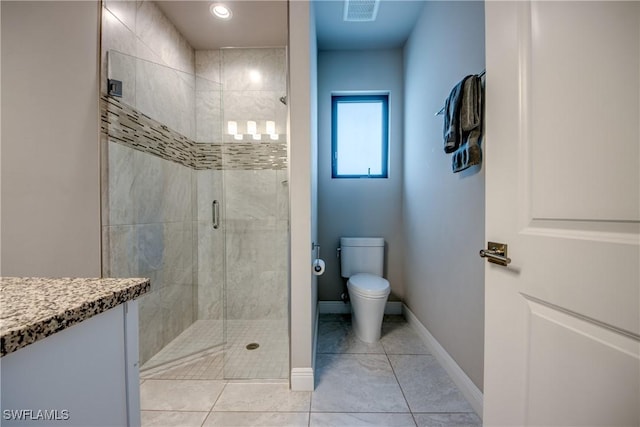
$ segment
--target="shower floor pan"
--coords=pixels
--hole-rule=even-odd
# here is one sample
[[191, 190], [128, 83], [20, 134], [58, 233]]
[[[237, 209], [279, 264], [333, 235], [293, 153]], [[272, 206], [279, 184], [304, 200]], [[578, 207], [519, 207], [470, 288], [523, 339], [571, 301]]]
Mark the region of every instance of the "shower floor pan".
[[[285, 320], [227, 320], [227, 343], [223, 346], [222, 320], [198, 320], [155, 355], [141, 367], [141, 378], [192, 379], [281, 379], [288, 378], [289, 370], [288, 356], [289, 350], [288, 328]], [[247, 344], [258, 343], [258, 348], [251, 350], [247, 349]]]

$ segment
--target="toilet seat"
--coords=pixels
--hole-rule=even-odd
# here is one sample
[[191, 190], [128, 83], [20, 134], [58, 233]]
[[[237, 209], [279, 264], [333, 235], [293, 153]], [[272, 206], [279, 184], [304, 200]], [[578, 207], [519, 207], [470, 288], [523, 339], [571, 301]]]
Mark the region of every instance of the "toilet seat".
[[366, 273], [360, 273], [350, 277], [347, 284], [349, 290], [359, 295], [372, 298], [381, 297], [387, 297], [390, 292], [390, 286], [388, 281], [382, 277]]

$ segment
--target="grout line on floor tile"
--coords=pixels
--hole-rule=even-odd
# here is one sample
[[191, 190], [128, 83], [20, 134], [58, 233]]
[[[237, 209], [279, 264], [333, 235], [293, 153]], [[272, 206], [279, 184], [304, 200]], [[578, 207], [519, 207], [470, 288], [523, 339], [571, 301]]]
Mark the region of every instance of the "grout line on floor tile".
[[208, 418], [214, 413], [210, 411], [205, 417], [200, 425], [200, 427], [204, 427], [204, 426], [206, 423], [208, 419]]
[[385, 356], [390, 366], [399, 388], [401, 392], [407, 406], [417, 426], [417, 422], [413, 416], [413, 412], [410, 406], [404, 391], [396, 373], [393, 365], [386, 350], [383, 345], [383, 349], [385, 350]]
[[209, 408], [209, 413], [213, 412], [216, 404], [219, 400], [224, 392], [228, 384], [229, 383], [225, 381], [225, 382], [221, 391], [218, 396], [217, 396], [210, 409]]

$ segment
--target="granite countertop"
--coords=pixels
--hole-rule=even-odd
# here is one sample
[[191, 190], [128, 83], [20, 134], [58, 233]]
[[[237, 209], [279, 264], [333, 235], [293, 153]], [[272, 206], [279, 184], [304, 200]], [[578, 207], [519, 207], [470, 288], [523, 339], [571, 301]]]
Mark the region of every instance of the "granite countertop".
[[0, 357], [10, 353], [125, 302], [134, 299], [150, 291], [150, 280], [145, 278], [129, 278], [125, 279], [107, 278], [27, 278], [1, 277], [0, 282]]

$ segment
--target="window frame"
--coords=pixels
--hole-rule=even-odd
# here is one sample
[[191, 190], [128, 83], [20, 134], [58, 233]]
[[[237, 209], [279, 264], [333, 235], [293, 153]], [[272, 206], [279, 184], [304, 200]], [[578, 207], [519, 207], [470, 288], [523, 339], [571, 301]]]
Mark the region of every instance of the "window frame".
[[[389, 169], [388, 159], [389, 157], [389, 93], [383, 94], [352, 94], [346, 95], [336, 94], [332, 94], [331, 107], [331, 116], [332, 120], [331, 125], [331, 171], [332, 179], [356, 178], [385, 179], [389, 178], [388, 168]], [[373, 175], [369, 174], [352, 174], [348, 175], [342, 174], [338, 174], [338, 146], [339, 142], [337, 137], [338, 131], [338, 126], [337, 107], [339, 103], [365, 103], [371, 101], [381, 101], [382, 105], [382, 127], [381, 132], [382, 136], [381, 147], [382, 152], [381, 161], [381, 173]]]

